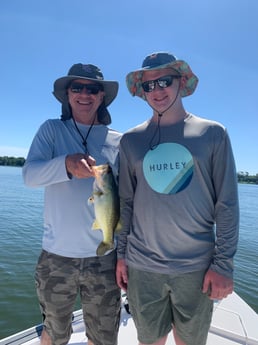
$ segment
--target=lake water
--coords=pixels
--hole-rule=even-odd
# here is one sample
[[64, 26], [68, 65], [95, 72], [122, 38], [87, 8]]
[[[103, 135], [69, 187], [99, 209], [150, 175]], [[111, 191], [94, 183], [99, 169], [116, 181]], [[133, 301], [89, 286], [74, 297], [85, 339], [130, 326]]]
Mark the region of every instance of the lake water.
[[[23, 183], [20, 168], [0, 166], [0, 339], [42, 322], [34, 286], [34, 268], [41, 249], [41, 243], [43, 219], [42, 215], [43, 207], [43, 189], [33, 189], [25, 187]], [[235, 290], [258, 314], [258, 186], [239, 184], [240, 212], [241, 210], [240, 238], [238, 250], [235, 260]]]

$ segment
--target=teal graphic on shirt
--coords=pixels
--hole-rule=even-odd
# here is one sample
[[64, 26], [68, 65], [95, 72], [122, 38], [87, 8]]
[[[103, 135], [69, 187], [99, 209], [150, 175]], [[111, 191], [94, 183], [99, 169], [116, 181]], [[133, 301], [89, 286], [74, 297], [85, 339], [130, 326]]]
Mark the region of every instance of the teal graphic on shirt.
[[192, 156], [188, 149], [182, 145], [175, 143], [164, 143], [159, 145], [154, 149], [147, 152], [143, 161], [143, 172], [146, 180], [150, 187], [157, 192], [165, 194], [175, 194], [181, 191], [187, 187], [192, 179], [194, 165]]

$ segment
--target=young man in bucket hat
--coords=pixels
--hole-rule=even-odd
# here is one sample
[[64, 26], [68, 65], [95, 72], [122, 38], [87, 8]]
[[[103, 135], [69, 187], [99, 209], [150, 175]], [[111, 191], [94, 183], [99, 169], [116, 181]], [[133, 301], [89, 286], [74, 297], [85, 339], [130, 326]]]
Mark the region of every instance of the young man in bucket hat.
[[118, 90], [118, 83], [114, 81], [105, 81], [100, 69], [95, 65], [78, 63], [71, 67], [67, 76], [57, 79], [54, 84], [54, 96], [62, 103], [62, 112], [61, 119], [51, 119], [43, 123], [35, 136], [30, 148], [23, 170], [25, 184], [32, 187], [45, 187], [44, 231], [43, 238], [43, 249], [38, 261], [35, 278], [38, 296], [43, 317], [44, 328], [41, 339], [41, 344], [63, 345], [68, 343], [72, 330], [71, 324], [74, 305], [78, 294], [80, 295], [88, 340], [88, 345], [116, 345], [120, 318], [120, 290], [117, 285], [115, 276], [116, 250], [110, 251], [103, 256], [96, 256], [96, 250], [102, 239], [101, 232], [93, 231], [94, 209], [87, 204], [87, 200], [91, 196], [94, 178], [92, 166], [106, 163], [110, 164], [116, 176], [118, 169], [118, 147], [121, 134], [109, 128], [111, 118], [107, 108], [116, 97]]
[[121, 219], [123, 228], [119, 235], [118, 244], [117, 283], [122, 289], [127, 290], [129, 305], [138, 333], [139, 344], [164, 345], [172, 327], [176, 345], [205, 345], [211, 320], [214, 299], [222, 299], [233, 291], [233, 260], [236, 250], [238, 238], [239, 214], [237, 183], [234, 160], [230, 142], [226, 129], [220, 124], [194, 115], [183, 109], [182, 97], [192, 95], [199, 81], [187, 63], [166, 52], [157, 52], [146, 57], [141, 69], [127, 74], [126, 81], [130, 93], [146, 100], [152, 109], [153, 113], [151, 118], [123, 135], [120, 144], [120, 174], [119, 183], [121, 203]]

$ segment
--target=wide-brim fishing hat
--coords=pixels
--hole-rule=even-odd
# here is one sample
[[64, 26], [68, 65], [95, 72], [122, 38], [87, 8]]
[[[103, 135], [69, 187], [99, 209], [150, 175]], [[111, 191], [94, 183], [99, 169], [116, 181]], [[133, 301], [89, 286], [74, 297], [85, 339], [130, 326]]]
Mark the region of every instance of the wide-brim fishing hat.
[[129, 73], [126, 77], [126, 83], [129, 91], [133, 96], [137, 96], [142, 98], [146, 101], [145, 93], [142, 87], [142, 78], [144, 71], [157, 70], [171, 68], [177, 72], [181, 76], [185, 78], [185, 85], [181, 88], [180, 93], [181, 97], [189, 96], [195, 91], [198, 81], [197, 77], [192, 71], [189, 65], [185, 61], [177, 59], [174, 55], [166, 52], [156, 52], [149, 55], [145, 58], [142, 64], [142, 68], [138, 70]]
[[84, 80], [89, 80], [102, 85], [105, 94], [103, 102], [100, 106], [97, 112], [98, 114], [98, 119], [100, 123], [107, 125], [111, 123], [111, 117], [109, 112], [106, 106], [110, 105], [117, 95], [119, 85], [117, 81], [110, 81], [104, 80], [104, 76], [100, 69], [96, 66], [91, 64], [87, 64], [77, 63], [72, 66], [69, 70], [67, 76], [62, 77], [58, 79], [54, 82], [54, 89], [53, 93], [57, 100], [62, 103], [62, 113], [61, 120], [67, 120], [72, 117], [72, 113], [71, 108], [68, 102], [67, 90], [73, 80], [81, 79]]
[[117, 95], [118, 91], [118, 81], [110, 81], [104, 80], [104, 77], [100, 69], [96, 66], [91, 64], [87, 64], [77, 63], [72, 66], [69, 70], [67, 76], [62, 77], [58, 79], [54, 82], [54, 89], [53, 93], [56, 98], [62, 103], [66, 102], [67, 98], [67, 89], [70, 85], [73, 80], [78, 79], [88, 80], [93, 81], [102, 85], [105, 93], [104, 102], [105, 106], [110, 105]]

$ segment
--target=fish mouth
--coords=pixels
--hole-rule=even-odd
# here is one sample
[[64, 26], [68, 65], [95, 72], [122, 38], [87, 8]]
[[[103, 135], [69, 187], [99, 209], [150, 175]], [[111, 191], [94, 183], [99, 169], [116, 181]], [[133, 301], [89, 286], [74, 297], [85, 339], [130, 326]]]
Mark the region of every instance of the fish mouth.
[[91, 167], [93, 171], [96, 178], [99, 178], [101, 175], [111, 172], [111, 166], [110, 168], [109, 164], [101, 164], [103, 165], [93, 166]]
[[93, 166], [92, 167], [92, 168], [94, 175], [96, 183], [95, 187], [100, 191], [103, 191], [105, 187], [106, 182], [104, 180], [103, 176], [113, 172], [109, 164], [101, 164], [103, 165]]

